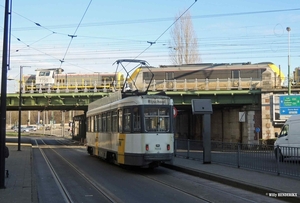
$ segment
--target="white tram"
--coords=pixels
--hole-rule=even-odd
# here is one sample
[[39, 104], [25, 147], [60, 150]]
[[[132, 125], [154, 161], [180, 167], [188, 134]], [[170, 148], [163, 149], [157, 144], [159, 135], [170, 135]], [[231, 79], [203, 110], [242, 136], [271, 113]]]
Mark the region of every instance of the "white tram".
[[172, 162], [174, 149], [173, 114], [173, 100], [167, 96], [159, 95], [149, 95], [131, 96], [122, 98], [121, 92], [116, 92], [110, 96], [98, 100], [90, 104], [87, 113], [87, 150], [89, 154], [98, 156], [102, 158], [113, 162], [120, 165], [127, 165], [153, 168], [164, 162]]

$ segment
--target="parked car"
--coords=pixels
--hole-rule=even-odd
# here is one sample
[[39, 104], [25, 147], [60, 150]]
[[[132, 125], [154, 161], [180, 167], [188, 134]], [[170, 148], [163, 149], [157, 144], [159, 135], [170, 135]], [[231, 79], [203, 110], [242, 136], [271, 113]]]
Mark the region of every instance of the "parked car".
[[50, 126], [46, 126], [45, 130], [51, 130], [51, 127]]
[[[24, 132], [22, 133], [26, 132], [30, 132], [30, 129], [26, 127], [21, 127], [21, 132]], [[13, 130], [16, 132], [18, 132], [19, 128], [17, 128]]]
[[37, 127], [35, 126], [28, 126], [27, 128], [31, 129], [29, 130], [32, 131], [36, 131], [37, 129]]
[[13, 126], [12, 125], [11, 130], [14, 130], [18, 128], [18, 126]]
[[274, 144], [274, 151], [276, 158], [277, 158], [282, 162], [286, 158], [292, 157], [297, 158], [299, 158], [300, 152], [300, 138], [299, 131], [300, 119], [300, 115], [294, 115], [287, 119], [287, 120], [283, 126], [280, 133], [281, 134], [275, 133], [275, 137], [277, 137], [277, 139]]

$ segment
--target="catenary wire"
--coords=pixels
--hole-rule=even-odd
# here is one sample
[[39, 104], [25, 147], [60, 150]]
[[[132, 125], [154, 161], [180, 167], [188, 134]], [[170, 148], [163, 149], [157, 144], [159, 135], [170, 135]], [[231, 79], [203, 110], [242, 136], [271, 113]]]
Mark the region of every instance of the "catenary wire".
[[60, 65], [61, 68], [62, 64], [65, 60], [66, 55], [69, 49], [74, 37], [76, 37], [76, 35], [75, 35], [82, 21], [86, 14], [86, 13], [90, 6], [92, 2], [92, 0], [90, 0], [90, 1], [80, 21], [73, 34], [74, 35], [69, 35], [71, 38], [66, 51], [63, 57], [60, 61], [61, 62]]

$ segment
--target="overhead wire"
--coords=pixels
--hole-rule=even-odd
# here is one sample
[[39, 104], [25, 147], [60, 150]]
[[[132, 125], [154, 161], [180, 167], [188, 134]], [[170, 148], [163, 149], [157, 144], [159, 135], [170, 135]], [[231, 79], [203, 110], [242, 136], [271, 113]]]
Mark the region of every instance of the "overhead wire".
[[[207, 15], [195, 16], [191, 18], [202, 18], [221, 17], [225, 16], [242, 15], [246, 15], [264, 13], [278, 12], [282, 12], [291, 11], [300, 10], [300, 8], [294, 8], [296, 9], [291, 9], [273, 10], [265, 11], [247, 12], [233, 13], [225, 14]], [[157, 44], [158, 41], [164, 34], [175, 22], [167, 29], [154, 41], [153, 42], [149, 41], [147, 42], [150, 44], [148, 48], [138, 55], [138, 57], [142, 54], [154, 44]], [[51, 32], [52, 33], [47, 36], [50, 36], [53, 34], [63, 34], [61, 33], [55, 32], [50, 29], [47, 27], [42, 26], [41, 24], [30, 20], [26, 18], [26, 19], [32, 22], [38, 27], [45, 29]], [[208, 43], [212, 40], [210, 39], [211, 40], [207, 40], [206, 46], [218, 46], [215, 44]], [[40, 39], [35, 42], [30, 44], [31, 45], [48, 37], [46, 36]], [[138, 23], [146, 21], [144, 20], [140, 20], [139, 22], [137, 21], [133, 22], [132, 20], [132, 23]], [[229, 46], [230, 44], [226, 43], [228, 44], [221, 44], [221, 46]], [[129, 21], [123, 22], [122, 21], [118, 23], [130, 23]], [[84, 26], [80, 21], [80, 27], [82, 27]], [[201, 38], [202, 44], [204, 42], [206, 42]], [[35, 49], [33, 47], [29, 47], [31, 48], [38, 51], [38, 49]], [[229, 40], [224, 38], [223, 41], [224, 39], [225, 42]], [[161, 20], [167, 20], [165, 19], [158, 19], [158, 21]], [[45, 52], [39, 51], [40, 52], [44, 54], [46, 54]], [[79, 27], [79, 25], [77, 25], [77, 27], [76, 32]], [[28, 45], [21, 41], [23, 43], [28, 47]], [[109, 45], [113, 45], [110, 41]], [[119, 43], [114, 45], [119, 45], [121, 44]], [[70, 46], [68, 46], [67, 50], [68, 50]], [[120, 49], [116, 50], [114, 51], [116, 52]], [[224, 55], [227, 53], [221, 53]], [[52, 55], [48, 54], [46, 55], [50, 56]], [[127, 40], [129, 39], [124, 39], [124, 41]], [[141, 44], [137, 44], [136, 46], [139, 45]], [[66, 51], [65, 56], [67, 52], [68, 51]], [[26, 17], [22, 16], [23, 17], [25, 18]], [[131, 41], [134, 42], [134, 40]], [[69, 44], [70, 45], [71, 41]], [[56, 57], [51, 57], [54, 58]]]
[[71, 36], [71, 39], [69, 43], [66, 51], [63, 57], [60, 61], [61, 63], [60, 62], [60, 67], [61, 67], [63, 62], [64, 62], [66, 55], [69, 49], [74, 37], [76, 37], [76, 35], [75, 35], [81, 23], [87, 12], [87, 11], [89, 8], [91, 4], [92, 0], [90, 0], [90, 1], [81, 19], [74, 32], [73, 35], [69, 35], [70, 38]]
[[[45, 39], [54, 34], [55, 33], [51, 33], [37, 40], [30, 44], [25, 44], [27, 43], [23, 42], [26, 46], [26, 48], [30, 47], [31, 49], [31, 45], [32, 45]], [[16, 37], [17, 40], [21, 42], [22, 42], [21, 39]], [[23, 49], [21, 48], [22, 49], [17, 49], [16, 52], [17, 52]], [[37, 50], [36, 48], [35, 50]]]
[[[26, 17], [18, 13], [14, 12], [13, 13], [31, 22], [38, 27], [46, 30], [51, 32], [51, 33], [37, 40], [30, 44], [28, 44], [23, 41], [19, 38], [15, 36], [12, 33], [11, 36], [12, 36], [18, 41], [24, 44], [26, 48], [30, 48], [34, 50], [50, 57], [57, 60], [62, 61], [62, 60], [49, 54], [45, 52], [35, 48], [30, 45], [32, 45], [45, 39], [54, 34], [66, 35], [72, 38], [76, 35], [69, 35], [62, 33], [56, 32], [46, 27], [35, 21], [33, 21]], [[84, 13], [83, 17], [81, 19], [79, 24], [78, 24], [76, 29], [74, 33], [76, 33], [90, 5], [92, 1], [93, 0], [91, 0], [87, 8]], [[64, 55], [63, 62], [71, 43], [72, 39], [71, 40], [68, 46], [67, 50]], [[22, 49], [17, 49], [16, 52], [18, 52], [24, 48], [20, 48]], [[73, 64], [74, 66], [82, 68], [83, 67], [78, 66]], [[88, 70], [89, 69], [83, 68], [84, 69]], [[89, 71], [91, 71], [90, 69]]]
[[152, 42], [153, 41], [147, 41], [147, 43], [151, 44], [139, 54], [133, 59], [135, 59], [139, 57], [141, 55], [146, 51], [161, 38], [175, 23], [189, 10], [191, 9], [189, 8], [192, 8], [197, 1], [198, 0], [195, 0], [193, 4], [192, 4], [177, 18], [163, 33], [158, 36], [160, 37], [155, 38], [157, 39]]
[[[171, 21], [175, 18], [167, 17], [169, 18], [158, 18], [146, 19], [119, 21], [114, 21], [90, 23], [86, 23], [81, 25], [80, 27], [103, 26], [117, 25], [128, 24], [150, 23], [151, 23], [167, 21]], [[292, 8], [294, 9], [289, 9], [271, 10], [267, 10], [248, 12], [228, 13], [215, 14], [207, 15], [201, 15], [191, 16], [192, 19], [205, 18], [225, 17], [232, 16], [251, 15], [255, 14], [274, 13], [282, 12], [299, 11], [300, 9], [300, 8]], [[77, 26], [77, 24], [67, 24], [63, 25], [56, 25], [45, 27], [42, 28], [47, 29], [51, 31], [51, 27], [55, 29], [64, 28], [71, 28], [75, 26]], [[37, 28], [35, 27], [23, 27], [19, 28], [15, 28], [13, 29], [14, 31], [25, 30], [32, 30]], [[19, 14], [18, 15], [20, 16], [26, 19], [26, 18]], [[29, 20], [29, 21], [34, 22], [34, 21]]]
[[[246, 12], [221, 14], [205, 15], [195, 16], [191, 18], [203, 18], [214, 17], [227, 16], [240, 15], [244, 15], [262, 13], [280, 12], [293, 11], [300, 10], [300, 8], [296, 8], [294, 9], [290, 9], [272, 10], [257, 11], [251, 12]], [[20, 16], [31, 22], [32, 22], [37, 26], [47, 30], [50, 31], [55, 34], [60, 34], [67, 35], [65, 34], [56, 32], [52, 30], [47, 27], [41, 25], [41, 24], [31, 20], [25, 17], [24, 16], [14, 12], [15, 14]], [[147, 18], [146, 20], [144, 19], [145, 20], [136, 21], [136, 20], [132, 22], [130, 21], [129, 20], [128, 23], [134, 23], [147, 21]], [[158, 20], [148, 19], [148, 20], [158, 21], [168, 19], [170, 18], [164, 18], [162, 19], [156, 19]], [[121, 40], [131, 40], [129, 39], [118, 39]], [[122, 20], [120, 23], [119, 21], [115, 24], [122, 23]], [[89, 36], [85, 36], [83, 37], [88, 37], [92, 38]], [[96, 38], [102, 38], [98, 36], [97, 36]], [[82, 27], [82, 24], [79, 26]], [[113, 39], [111, 38], [106, 38], [109, 39]], [[116, 40], [115, 37], [114, 40]], [[38, 41], [40, 41], [39, 39]], [[132, 41], [134, 41], [133, 39]], [[27, 31], [27, 28], [26, 29]], [[203, 42], [203, 39], [202, 40]]]
[[19, 16], [29, 21], [30, 22], [31, 22], [36, 25], [36, 26], [44, 29], [49, 31], [53, 33], [57, 33], [52, 30], [48, 28], [41, 25], [40, 23], [33, 21], [30, 19], [18, 13], [14, 12], [13, 11], [14, 14]]

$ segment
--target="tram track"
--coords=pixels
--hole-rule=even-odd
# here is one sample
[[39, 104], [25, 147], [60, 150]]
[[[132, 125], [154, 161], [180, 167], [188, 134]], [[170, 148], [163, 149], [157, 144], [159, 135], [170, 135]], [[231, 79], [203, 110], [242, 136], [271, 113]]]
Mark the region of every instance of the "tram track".
[[165, 186], [176, 190], [177, 191], [189, 196], [190, 196], [203, 201], [208, 203], [212, 203], [215, 201], [212, 201], [203, 197], [199, 197], [199, 196], [192, 193], [188, 192], [187, 191], [174, 186], [174, 185], [169, 184], [154, 178], [151, 178], [151, 177], [140, 174], [141, 175], [148, 179], [150, 179], [150, 180]]
[[[72, 170], [76, 172], [78, 176], [75, 178], [77, 179], [81, 178], [82, 179], [96, 191], [108, 201], [106, 202], [117, 203], [122, 203], [122, 201], [109, 191], [107, 190], [101, 185], [93, 180], [93, 178], [88, 176], [85, 172], [81, 171], [78, 166], [75, 165], [66, 159], [54, 149], [58, 147], [54, 147], [45, 143], [44, 140], [40, 139], [40, 140], [43, 144], [44, 145], [39, 145], [37, 141], [38, 140], [35, 140], [36, 144], [37, 149], [38, 148], [50, 171], [63, 198], [65, 202], [74, 203], [78, 202], [74, 200], [73, 200], [72, 196], [69, 191], [69, 190], [65, 185], [61, 179], [58, 172], [57, 171], [44, 151], [46, 149], [50, 149], [55, 155], [57, 157], [63, 162], [67, 165], [69, 166], [68, 171]], [[62, 145], [64, 143], [58, 142]]]
[[46, 163], [49, 168], [52, 175], [57, 185], [59, 190], [60, 190], [62, 196], [65, 201], [66, 202], [74, 203], [72, 202], [74, 202], [71, 197], [64, 185], [57, 174], [51, 163], [48, 158], [44, 152], [42, 148], [38, 147], [39, 146], [36, 140], [35, 139], [36, 145], [38, 148]]
[[[217, 196], [223, 196], [224, 198], [224, 202], [226, 202], [226, 197], [234, 198], [236, 200], [233, 202], [243, 202], [254, 203], [258, 202], [258, 198], [262, 198], [264, 202], [268, 202], [273, 203], [277, 202], [281, 202], [283, 201], [276, 200], [257, 194], [256, 194], [246, 191], [247, 194], [241, 195], [241, 193], [237, 193], [237, 189], [232, 190], [235, 192], [230, 192], [228, 189], [229, 186], [225, 186], [224, 189], [220, 189], [219, 184], [213, 184], [218, 186], [212, 186], [208, 185], [206, 181], [202, 183], [198, 181], [200, 179], [195, 179], [194, 183], [196, 187], [205, 188], [208, 190], [213, 191], [219, 195]], [[138, 173], [140, 175], [147, 179], [160, 184], [178, 191], [185, 194], [193, 197], [199, 200], [200, 201], [211, 203], [213, 202], [217, 202], [215, 198], [211, 198], [205, 197], [205, 192], [201, 193], [197, 193], [189, 191], [188, 190], [187, 188], [181, 188], [173, 182], [168, 182], [164, 180], [159, 179], [160, 176], [154, 176], [146, 175], [142, 173]], [[252, 196], [248, 194], [253, 194], [253, 196]]]
[[[77, 150], [77, 148], [72, 152], [69, 145], [60, 140], [55, 140], [56, 145], [47, 140], [40, 139], [36, 141], [36, 148], [38, 148], [52, 174], [55, 179], [56, 184], [63, 196], [64, 202], [78, 202], [72, 190], [73, 188], [79, 193], [87, 187], [92, 188], [106, 201], [102, 201], [91, 193], [85, 192], [86, 197], [84, 203], [88, 199], [94, 198], [94, 202], [129, 202], [135, 202], [140, 198], [146, 196], [152, 200], [158, 200], [157, 197], [169, 199], [172, 199], [174, 202], [185, 199], [189, 199], [189, 202], [247, 202], [251, 203], [256, 202], [282, 202], [280, 201], [250, 192], [228, 186], [204, 179], [199, 178], [186, 174], [177, 172], [163, 167], [152, 170], [147, 170], [133, 167], [128, 170], [125, 169], [124, 173], [117, 169], [118, 167], [114, 165], [118, 172], [114, 173], [106, 172], [111, 170], [107, 163], [103, 162], [104, 165], [92, 172], [88, 170], [88, 167], [83, 165], [83, 160], [87, 159], [86, 155], [80, 156], [86, 151], [82, 150]], [[66, 182], [66, 178], [61, 174], [70, 175], [69, 179], [73, 178], [79, 187], [76, 189]], [[103, 175], [110, 176], [109, 181], [104, 187], [102, 184], [105, 179], [101, 178], [99, 172]], [[147, 183], [144, 188], [153, 188], [153, 191], [144, 193], [142, 191], [143, 183]], [[126, 195], [137, 193], [143, 195], [132, 198]], [[93, 157], [88, 156], [90, 161], [88, 166], [94, 162]], [[138, 187], [132, 187], [131, 185], [140, 186]], [[129, 189], [125, 188], [128, 184]], [[76, 156], [81, 157], [79, 160]], [[78, 152], [82, 154], [78, 156]], [[121, 176], [122, 180], [118, 180]], [[149, 197], [149, 193], [153, 195]], [[160, 190], [163, 193], [159, 194]]]

